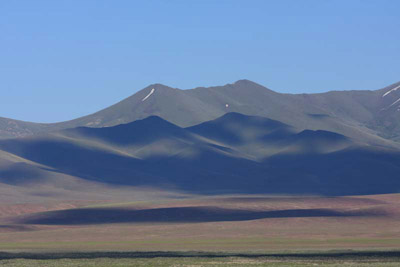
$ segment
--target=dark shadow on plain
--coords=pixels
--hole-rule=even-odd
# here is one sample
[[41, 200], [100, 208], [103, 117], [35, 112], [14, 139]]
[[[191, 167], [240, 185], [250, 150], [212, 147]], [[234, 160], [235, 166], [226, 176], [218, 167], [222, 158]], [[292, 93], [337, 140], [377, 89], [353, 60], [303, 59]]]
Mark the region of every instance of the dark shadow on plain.
[[210, 222], [233, 221], [244, 221], [268, 218], [316, 217], [341, 217], [364, 216], [383, 216], [386, 214], [376, 210], [342, 211], [331, 209], [294, 209], [280, 210], [258, 211], [238, 209], [230, 209], [207, 206], [199, 206], [195, 207], [178, 207], [136, 210], [125, 208], [85, 208], [45, 212], [24, 217], [16, 221], [19, 223], [43, 225], [88, 225], [99, 224], [122, 223], [193, 223]]

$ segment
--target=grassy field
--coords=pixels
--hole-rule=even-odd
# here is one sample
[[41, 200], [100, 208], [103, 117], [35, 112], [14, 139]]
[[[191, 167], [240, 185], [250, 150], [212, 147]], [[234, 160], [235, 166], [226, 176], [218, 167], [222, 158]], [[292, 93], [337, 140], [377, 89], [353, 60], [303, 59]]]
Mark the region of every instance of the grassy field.
[[370, 252], [356, 252], [352, 252], [306, 253], [261, 254], [237, 253], [215, 253], [193, 252], [118, 252], [66, 253], [0, 253], [0, 266], [94, 266], [98, 267], [119, 266], [399, 266], [400, 252], [398, 251], [384, 252], [380, 251]]

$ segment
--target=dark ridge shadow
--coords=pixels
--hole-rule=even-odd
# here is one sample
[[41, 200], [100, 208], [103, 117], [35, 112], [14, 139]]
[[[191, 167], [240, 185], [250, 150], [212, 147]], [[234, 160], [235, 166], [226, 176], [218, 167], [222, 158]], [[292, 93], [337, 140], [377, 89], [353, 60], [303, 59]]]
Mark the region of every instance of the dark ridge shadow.
[[175, 138], [190, 139], [191, 137], [189, 132], [157, 116], [151, 116], [144, 119], [125, 124], [120, 124], [116, 126], [99, 128], [81, 127], [63, 130], [64, 133], [68, 135], [75, 135], [87, 138], [92, 138], [105, 141], [111, 144], [124, 145], [143, 145], [162, 138]]
[[17, 220], [18, 223], [44, 225], [87, 225], [98, 224], [121, 223], [194, 223], [209, 222], [232, 221], [242, 221], [262, 219], [266, 218], [319, 217], [355, 217], [384, 216], [386, 213], [375, 210], [346, 211], [342, 211], [331, 209], [296, 209], [263, 211], [257, 211], [237, 209], [230, 209], [205, 206], [200, 206], [196, 207], [178, 207], [136, 210], [132, 209], [114, 208], [88, 208], [64, 210], [47, 212], [26, 216], [21, 219]]
[[34, 253], [22, 252], [18, 253], [4, 252], [0, 252], [0, 260], [19, 259], [45, 260], [68, 259], [85, 259], [108, 258], [118, 259], [121, 258], [129, 258], [133, 259], [138, 258], [226, 258], [230, 257], [253, 258], [280, 259], [279, 260], [301, 259], [326, 260], [368, 260], [375, 259], [379, 260], [398, 261], [400, 260], [400, 251], [392, 250], [394, 251], [347, 251], [323, 252], [287, 253], [237, 253], [215, 252], [199, 252], [193, 251], [189, 252], [171, 251], [124, 252], [76, 252], [42, 253]]
[[315, 141], [325, 141], [327, 144], [342, 141], [350, 141], [348, 140], [350, 139], [343, 135], [337, 133], [321, 130], [304, 130], [292, 136], [293, 140], [293, 141], [304, 142], [311, 144], [315, 143]]
[[317, 119], [330, 118], [331, 116], [327, 114], [318, 114], [311, 113], [307, 114], [309, 117]]
[[205, 122], [197, 125], [186, 128], [189, 131], [207, 138], [232, 145], [240, 145], [246, 142], [243, 138], [246, 134], [244, 133], [250, 133], [253, 131], [262, 133], [265, 133], [260, 136], [254, 139], [267, 140], [270, 134], [271, 141], [278, 138], [282, 138], [290, 133], [293, 133], [293, 129], [289, 126], [281, 122], [263, 117], [255, 116], [249, 116], [234, 112], [230, 112], [214, 120]]

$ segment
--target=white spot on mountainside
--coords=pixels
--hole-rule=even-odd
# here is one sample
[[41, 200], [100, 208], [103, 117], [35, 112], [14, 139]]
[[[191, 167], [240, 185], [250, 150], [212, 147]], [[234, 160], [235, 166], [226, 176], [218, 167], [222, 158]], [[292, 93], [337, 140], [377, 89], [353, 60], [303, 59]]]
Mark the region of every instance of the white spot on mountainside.
[[147, 96], [142, 99], [142, 101], [144, 101], [148, 98], [154, 93], [155, 89], [153, 88]]
[[98, 125], [102, 122], [102, 119], [98, 118], [94, 121], [90, 122], [85, 125], [85, 126], [89, 126]]
[[229, 106], [229, 104], [226, 104], [225, 107], [228, 108]]
[[400, 86], [398, 86], [390, 90], [384, 94], [383, 95], [382, 97], [384, 97], [394, 91], [398, 90], [400, 87]]

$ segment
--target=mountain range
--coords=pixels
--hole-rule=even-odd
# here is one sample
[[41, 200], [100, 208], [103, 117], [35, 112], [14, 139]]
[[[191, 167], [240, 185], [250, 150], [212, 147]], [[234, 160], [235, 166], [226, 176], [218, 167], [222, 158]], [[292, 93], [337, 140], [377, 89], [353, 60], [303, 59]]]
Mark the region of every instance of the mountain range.
[[24, 122], [4, 118], [0, 118], [0, 137], [4, 138], [25, 136], [32, 134], [82, 126], [93, 127], [113, 126], [123, 123], [127, 123], [154, 115], [160, 117], [181, 127], [191, 126], [217, 118], [228, 112], [236, 112], [248, 115], [261, 116], [277, 120], [301, 129], [324, 130], [337, 132], [351, 137], [381, 144], [394, 144], [390, 141], [399, 141], [400, 135], [400, 122], [398, 114], [400, 106], [400, 82], [376, 91], [337, 91], [315, 94], [283, 94], [275, 92], [248, 80], [240, 80], [232, 84], [207, 88], [201, 87], [188, 90], [183, 90], [172, 88], [159, 84], [154, 84], [147, 87], [118, 103], [93, 114], [69, 121], [49, 124]]
[[93, 188], [104, 186], [149, 188], [194, 194], [218, 194], [243, 193], [342, 195], [392, 193], [400, 192], [400, 119], [400, 82], [376, 91], [345, 91], [316, 94], [279, 94], [248, 80], [242, 80], [223, 86], [185, 90], [175, 89], [159, 84], [149, 86], [117, 104], [93, 114], [70, 121], [50, 124], [40, 124], [0, 118], [0, 189], [4, 194], [34, 197], [52, 197], [56, 194], [72, 197], [85, 186]]

